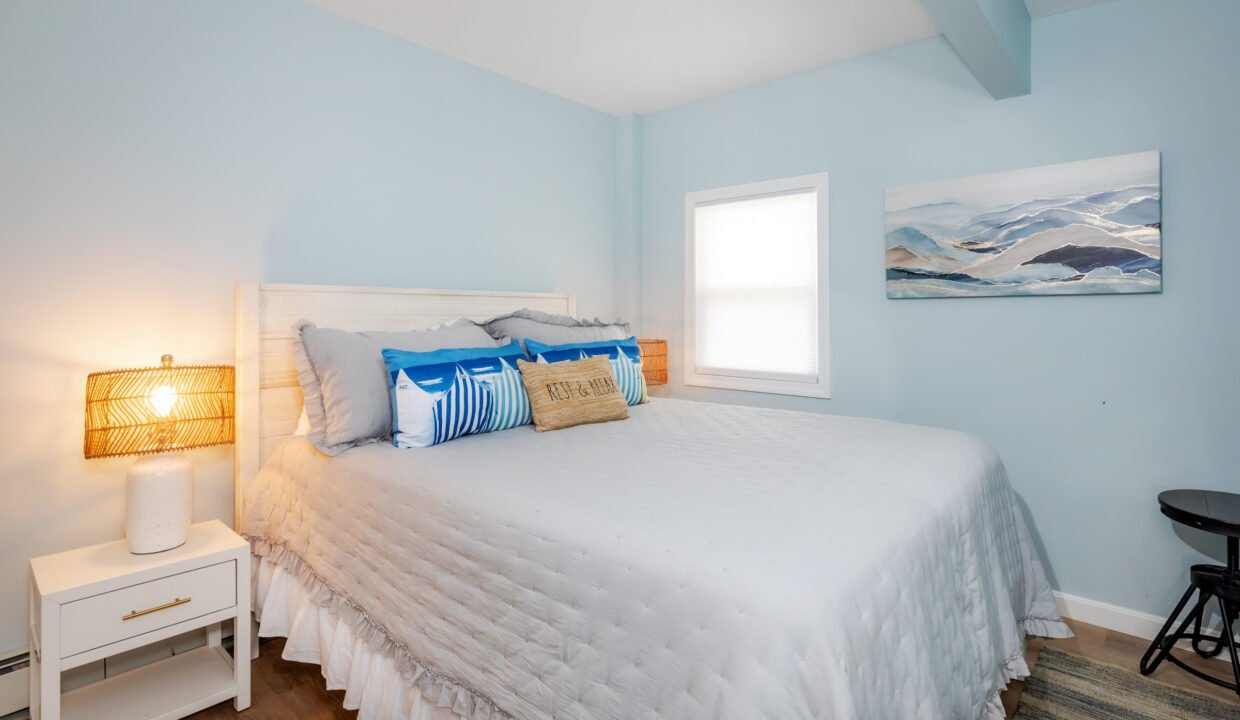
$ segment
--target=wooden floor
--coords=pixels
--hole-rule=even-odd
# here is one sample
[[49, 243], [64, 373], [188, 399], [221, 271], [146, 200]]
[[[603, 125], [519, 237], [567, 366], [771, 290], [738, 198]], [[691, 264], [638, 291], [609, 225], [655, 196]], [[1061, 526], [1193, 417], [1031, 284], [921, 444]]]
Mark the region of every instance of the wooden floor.
[[[1140, 659], [1149, 645], [1149, 641], [1084, 623], [1067, 621], [1077, 635], [1073, 638], [1053, 640], [1030, 638], [1026, 648], [1026, 659], [1032, 669], [1038, 652], [1042, 647], [1050, 646], [1137, 673]], [[1165, 661], [1150, 678], [1172, 686], [1193, 690], [1240, 706], [1240, 698], [1237, 694], [1199, 679], [1181, 670]], [[1230, 672], [1230, 663], [1201, 658], [1190, 652], [1177, 651], [1177, 656], [1191, 666], [1226, 679]], [[1002, 696], [1008, 719], [1014, 714], [1023, 688], [1023, 681], [1013, 681]]]
[[260, 648], [260, 657], [253, 663], [251, 684], [252, 706], [241, 713], [235, 712], [231, 700], [190, 716], [194, 720], [218, 720], [240, 718], [244, 720], [321, 720], [354, 719], [358, 713], [342, 709], [344, 691], [327, 691], [318, 665], [282, 660], [280, 656], [284, 646], [284, 638], [263, 639]]
[[[230, 703], [221, 704], [192, 716], [195, 720], [223, 720], [241, 717], [250, 720], [330, 720], [356, 717], [356, 713], [344, 711], [341, 707], [343, 692], [329, 692], [323, 689], [324, 682], [317, 666], [286, 661], [279, 658], [284, 640], [274, 639], [263, 643], [260, 657], [253, 667], [252, 707], [242, 715], [237, 714]], [[1135, 671], [1148, 641], [1082, 623], [1069, 621], [1076, 634], [1074, 638], [1059, 640], [1030, 639], [1025, 656], [1032, 667], [1040, 648], [1049, 645], [1102, 662]], [[1194, 690], [1240, 705], [1237, 695], [1191, 676], [1164, 662], [1152, 678], [1170, 685]], [[1014, 713], [1024, 684], [1016, 680], [1002, 695], [1009, 719]], [[1203, 660], [1192, 655], [1181, 653], [1192, 664], [1209, 672], [1220, 673], [1229, 670], [1228, 664], [1215, 660]]]

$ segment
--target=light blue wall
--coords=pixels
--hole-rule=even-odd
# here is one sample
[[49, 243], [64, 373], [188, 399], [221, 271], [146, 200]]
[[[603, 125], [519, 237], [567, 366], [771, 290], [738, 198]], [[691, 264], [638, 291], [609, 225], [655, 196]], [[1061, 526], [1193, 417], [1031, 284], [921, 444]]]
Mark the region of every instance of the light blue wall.
[[615, 168], [615, 202], [613, 212], [615, 221], [613, 283], [615, 290], [615, 312], [621, 319], [636, 320], [641, 314], [641, 298], [642, 176], [642, 116], [631, 114], [616, 119], [615, 149], [616, 155]]
[[[644, 125], [644, 334], [671, 338], [673, 396], [871, 416], [955, 428], [978, 434], [998, 448], [1044, 546], [1056, 587], [1073, 594], [1153, 613], [1168, 612], [1196, 555], [1189, 542], [1219, 556], [1222, 543], [1186, 532], [1179, 538], [1155, 507], [1158, 490], [1179, 486], [1240, 489], [1240, 307], [1231, 264], [1240, 238], [1231, 216], [1240, 196], [1240, 45], [1235, 41], [1240, 5], [1232, 0], [1119, 0], [1033, 22], [1033, 95], [993, 101], [940, 37], [648, 116]], [[883, 187], [1152, 149], [1163, 151], [1165, 292], [1160, 295], [888, 301], [883, 282]], [[831, 401], [683, 388], [679, 385], [683, 310], [683, 198], [684, 192], [821, 171], [831, 174]]]
[[[613, 315], [614, 118], [446, 58], [291, 0], [4, 0], [0, 7], [0, 376], [7, 380], [0, 422], [0, 650], [25, 644], [26, 560], [32, 556], [122, 537], [124, 472], [132, 460], [82, 461], [83, 385], [88, 371], [155, 363], [167, 351], [183, 362], [231, 362], [233, 342], [232, 285], [241, 280], [576, 292], [582, 314]], [[231, 448], [191, 452], [197, 470], [195, 519], [232, 517]]]

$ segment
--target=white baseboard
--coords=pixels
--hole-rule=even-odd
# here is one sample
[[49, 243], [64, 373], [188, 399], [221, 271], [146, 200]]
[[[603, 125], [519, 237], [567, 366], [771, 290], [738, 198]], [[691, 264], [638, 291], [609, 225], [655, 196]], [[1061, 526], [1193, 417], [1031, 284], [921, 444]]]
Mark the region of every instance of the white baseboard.
[[1055, 591], [1053, 594], [1060, 612], [1064, 617], [1145, 639], [1152, 640], [1160, 630], [1166, 618], [1090, 599]]
[[[1167, 618], [1090, 599], [1055, 591], [1053, 594], [1060, 612], [1063, 617], [1148, 640], [1152, 640], [1162, 628]], [[1225, 652], [1215, 659], [1229, 662]], [[1204, 629], [1205, 634], [1217, 635], [1216, 631]], [[1182, 641], [1178, 646], [1188, 647], [1188, 643]]]

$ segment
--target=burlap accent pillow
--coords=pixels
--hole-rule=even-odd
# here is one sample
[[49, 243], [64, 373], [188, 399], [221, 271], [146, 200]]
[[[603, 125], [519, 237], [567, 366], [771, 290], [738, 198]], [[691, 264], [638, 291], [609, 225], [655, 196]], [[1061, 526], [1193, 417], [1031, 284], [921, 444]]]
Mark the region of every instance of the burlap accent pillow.
[[628, 405], [618, 386], [607, 356], [597, 356], [581, 360], [556, 363], [539, 363], [517, 360], [532, 408], [535, 427], [540, 432], [571, 427], [576, 425], [624, 419], [628, 417]]

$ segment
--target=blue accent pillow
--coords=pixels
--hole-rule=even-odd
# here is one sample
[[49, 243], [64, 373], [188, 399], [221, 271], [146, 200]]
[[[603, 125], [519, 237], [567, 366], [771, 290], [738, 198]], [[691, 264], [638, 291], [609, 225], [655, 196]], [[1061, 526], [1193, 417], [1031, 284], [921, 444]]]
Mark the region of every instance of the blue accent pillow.
[[532, 358], [539, 362], [552, 363], [578, 360], [601, 355], [609, 357], [613, 373], [616, 378], [618, 387], [630, 406], [647, 402], [647, 391], [641, 363], [641, 352], [635, 336], [620, 340], [608, 340], [557, 345], [547, 345], [527, 338], [524, 345]]
[[516, 361], [527, 358], [518, 341], [499, 348], [470, 348], [415, 352], [387, 349], [382, 352], [392, 386], [393, 444], [399, 447], [428, 447], [466, 435], [506, 429], [529, 423], [533, 420], [531, 408]]

